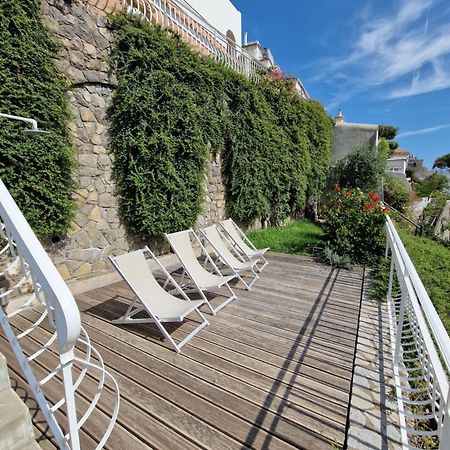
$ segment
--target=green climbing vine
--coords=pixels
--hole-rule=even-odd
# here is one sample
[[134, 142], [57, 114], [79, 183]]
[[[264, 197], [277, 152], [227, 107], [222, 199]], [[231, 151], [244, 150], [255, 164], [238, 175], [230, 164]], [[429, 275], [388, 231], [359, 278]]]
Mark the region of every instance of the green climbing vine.
[[295, 94], [289, 81], [270, 78], [256, 83], [212, 60], [197, 54], [176, 35], [132, 16], [120, 14], [110, 18], [115, 37], [111, 62], [119, 81], [109, 111], [112, 124], [110, 130], [112, 150], [115, 156], [114, 171], [121, 207], [121, 214], [133, 232], [145, 237], [153, 237], [164, 232], [176, 231], [193, 225], [201, 209], [206, 164], [212, 153], [221, 153], [227, 214], [244, 224], [249, 224], [259, 219], [276, 225], [290, 215], [302, 213], [309, 197], [318, 199], [330, 167], [332, 122], [319, 102], [302, 100]]
[[25, 124], [0, 118], [0, 177], [8, 188], [36, 232], [41, 237], [64, 233], [70, 225], [74, 212], [74, 205], [71, 195], [75, 185], [72, 176], [75, 163], [67, 126], [70, 118], [66, 92], [68, 87], [64, 78], [55, 65], [58, 45], [42, 22], [39, 0], [10, 0], [0, 3], [0, 112], [34, 118], [42, 129], [51, 131], [49, 136], [28, 136], [20, 133]]

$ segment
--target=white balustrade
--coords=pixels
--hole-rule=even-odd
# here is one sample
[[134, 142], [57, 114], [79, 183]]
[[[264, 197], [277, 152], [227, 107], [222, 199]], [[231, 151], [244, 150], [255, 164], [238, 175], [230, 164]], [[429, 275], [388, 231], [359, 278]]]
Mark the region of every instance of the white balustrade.
[[389, 216], [386, 223], [387, 246], [386, 257], [390, 252], [391, 258], [388, 297], [393, 355], [393, 367], [403, 447], [407, 449], [419, 448], [415, 445], [420, 438], [439, 439], [439, 450], [449, 449], [450, 443], [450, 396], [448, 375], [450, 371], [450, 339]]
[[203, 19], [200, 15], [194, 13], [188, 14], [173, 0], [85, 0], [86, 4], [103, 12], [110, 12], [122, 10], [144, 17], [152, 23], [155, 23], [179, 33], [185, 41], [229, 67], [238, 72], [257, 81], [260, 79], [260, 73], [267, 70], [258, 60], [253, 58], [234, 44], [230, 42], [228, 38]]
[[[0, 277], [10, 285], [0, 291], [0, 323], [43, 415], [60, 449], [78, 450], [80, 446], [79, 431], [96, 408], [105, 386], [105, 379], [110, 378], [110, 388], [114, 389], [115, 402], [105, 427], [104, 436], [96, 436], [98, 450], [103, 447], [113, 429], [119, 410], [119, 388], [114, 378], [106, 371], [101, 356], [91, 344], [88, 335], [81, 325], [79, 310], [71, 293], [5, 186], [0, 179]], [[83, 389], [83, 406], [78, 404], [76, 394], [79, 388], [84, 388], [85, 376], [89, 375], [89, 389]], [[29, 324], [26, 329], [19, 332], [15, 324], [17, 320]], [[54, 361], [55, 367], [51, 370], [45, 369], [43, 358], [47, 361]], [[27, 314], [32, 307], [35, 320], [31, 323]], [[42, 336], [49, 336], [46, 342], [42, 344]]]

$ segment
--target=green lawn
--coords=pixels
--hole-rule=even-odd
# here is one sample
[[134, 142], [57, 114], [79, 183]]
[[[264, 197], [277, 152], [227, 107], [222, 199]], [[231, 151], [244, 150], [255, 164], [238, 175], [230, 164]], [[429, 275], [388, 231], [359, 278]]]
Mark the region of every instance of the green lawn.
[[246, 234], [256, 247], [261, 248], [270, 247], [271, 250], [276, 252], [303, 255], [313, 255], [313, 247], [321, 242], [321, 238], [323, 234], [322, 229], [316, 224], [303, 220], [289, 222], [284, 228], [269, 228], [250, 232]]
[[399, 229], [399, 234], [428, 293], [449, 334], [450, 334], [450, 249], [445, 247], [430, 239], [417, 237], [404, 230]]

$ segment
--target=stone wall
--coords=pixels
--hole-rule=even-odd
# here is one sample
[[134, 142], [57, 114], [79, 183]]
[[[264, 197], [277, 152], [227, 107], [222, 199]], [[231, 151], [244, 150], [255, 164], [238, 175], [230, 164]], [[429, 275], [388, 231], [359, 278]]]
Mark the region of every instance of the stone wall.
[[[107, 260], [109, 255], [116, 255], [141, 247], [145, 243], [128, 232], [118, 215], [118, 202], [114, 192], [114, 182], [112, 178], [112, 156], [109, 152], [107, 108], [118, 80], [109, 70], [108, 61], [111, 45], [111, 35], [107, 27], [107, 18], [89, 10], [81, 3], [58, 0], [43, 0], [42, 7], [49, 28], [59, 37], [62, 44], [59, 66], [67, 75], [72, 85], [72, 89], [69, 96], [74, 118], [71, 127], [79, 165], [77, 176], [79, 186], [74, 195], [77, 206], [76, 218], [68, 233], [48, 248], [54, 262], [62, 276], [67, 280], [101, 273], [112, 269]], [[201, 225], [212, 223], [224, 217], [224, 191], [220, 173], [220, 160], [214, 158], [208, 168], [205, 182], [206, 196], [203, 214], [199, 216], [198, 221]]]

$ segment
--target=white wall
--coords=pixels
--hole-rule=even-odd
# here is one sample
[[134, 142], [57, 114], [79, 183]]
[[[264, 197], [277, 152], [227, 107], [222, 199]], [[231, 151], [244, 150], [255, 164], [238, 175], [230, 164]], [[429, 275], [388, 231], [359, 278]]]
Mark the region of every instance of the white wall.
[[[219, 30], [222, 34], [226, 35], [227, 31], [231, 30], [235, 37], [237, 45], [241, 47], [242, 39], [241, 13], [233, 6], [230, 0], [185, 0], [185, 3], [187, 3], [210, 23], [215, 28]], [[182, 6], [185, 11], [189, 13], [189, 10], [184, 6], [183, 1], [179, 1], [180, 6]]]
[[397, 172], [399, 172], [404, 174], [406, 173], [407, 163], [407, 159], [389, 159], [388, 158], [386, 167], [388, 171]]

